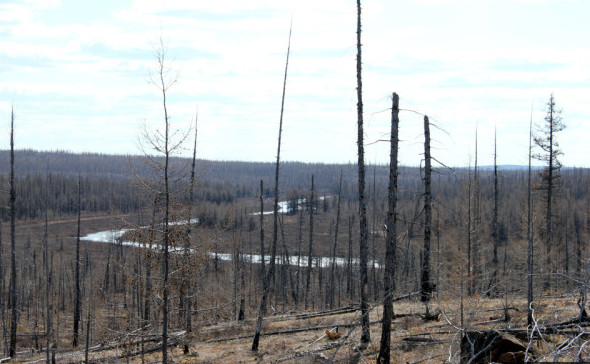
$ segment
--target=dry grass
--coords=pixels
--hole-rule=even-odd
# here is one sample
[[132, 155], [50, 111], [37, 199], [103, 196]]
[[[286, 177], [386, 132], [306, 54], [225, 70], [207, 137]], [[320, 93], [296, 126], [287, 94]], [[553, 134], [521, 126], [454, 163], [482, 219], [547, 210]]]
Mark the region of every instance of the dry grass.
[[[357, 325], [360, 320], [359, 311], [339, 314], [328, 314], [317, 317], [299, 317], [289, 314], [268, 316], [265, 320], [259, 353], [250, 351], [255, 322], [251, 320], [240, 322], [225, 322], [197, 328], [190, 343], [190, 355], [183, 354], [181, 345], [170, 348], [169, 355], [174, 363], [302, 363], [323, 362], [334, 356], [335, 362], [375, 362], [380, 336], [381, 307], [377, 305], [371, 309], [371, 328], [372, 342], [362, 354], [357, 351], [360, 329]], [[419, 301], [411, 300], [396, 303], [392, 335], [392, 351], [395, 363], [445, 362], [458, 360], [459, 326], [459, 308], [457, 300], [442, 301], [441, 306], [444, 312], [440, 321], [423, 321], [420, 316], [424, 307]], [[503, 299], [464, 298], [464, 317], [470, 317], [467, 329], [499, 329], [523, 327], [526, 319], [526, 302], [522, 299], [512, 299], [510, 312], [511, 321], [503, 322]], [[539, 325], [562, 322], [575, 318], [579, 313], [575, 297], [553, 297], [538, 300], [535, 312]], [[91, 362], [106, 362], [155, 363], [161, 360], [159, 351], [144, 355], [137, 354], [141, 349], [140, 345], [122, 345], [106, 350], [90, 352]], [[563, 344], [567, 338], [561, 335], [545, 334], [544, 341], [536, 345], [536, 349], [546, 352]], [[71, 363], [84, 361], [84, 352], [57, 352], [58, 363]], [[19, 359], [25, 362], [35, 362], [43, 359], [43, 353], [20, 353]], [[341, 337], [336, 340], [330, 340], [325, 331], [336, 327]], [[158, 343], [149, 343], [147, 348]]]

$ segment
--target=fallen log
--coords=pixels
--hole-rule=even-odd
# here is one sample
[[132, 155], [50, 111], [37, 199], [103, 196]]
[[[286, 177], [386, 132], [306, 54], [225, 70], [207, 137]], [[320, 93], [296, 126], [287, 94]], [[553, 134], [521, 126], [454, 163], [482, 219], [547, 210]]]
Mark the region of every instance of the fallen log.
[[411, 336], [409, 336], [402, 339], [402, 340], [406, 342], [421, 343], [442, 343], [442, 341], [440, 340], [429, 337]]

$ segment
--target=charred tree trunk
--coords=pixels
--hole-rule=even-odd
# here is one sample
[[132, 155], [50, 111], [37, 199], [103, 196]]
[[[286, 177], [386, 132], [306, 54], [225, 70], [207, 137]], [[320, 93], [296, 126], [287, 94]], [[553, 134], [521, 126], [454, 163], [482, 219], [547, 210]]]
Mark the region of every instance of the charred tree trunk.
[[[198, 116], [195, 117], [195, 129], [192, 160], [189, 190], [189, 204], [187, 214], [187, 222], [186, 241], [184, 253], [184, 260], [185, 268], [188, 269], [189, 265], [189, 260], [188, 258], [191, 245], [192, 221], [192, 209], [194, 201], [195, 170], [196, 164], [197, 140], [198, 130], [197, 126], [198, 120]], [[187, 291], [189, 287], [183, 287], [184, 291], [183, 300], [183, 304], [185, 308], [184, 313], [184, 319], [185, 329], [187, 333], [192, 333], [191, 300]], [[188, 342], [185, 341], [183, 348], [183, 352], [185, 355], [189, 353], [189, 349]], [[189, 271], [185, 275], [186, 278], [193, 276]]]
[[527, 198], [527, 238], [528, 242], [527, 253], [527, 309], [527, 325], [532, 328], [533, 322], [533, 264], [534, 248], [533, 244], [532, 215], [532, 170], [531, 164], [532, 154], [532, 109], [531, 112], [531, 118], [529, 128], [529, 144], [528, 167]]
[[48, 236], [48, 190], [46, 185], [45, 194], [44, 214], [45, 216], [45, 226], [43, 243], [44, 247], [44, 259], [45, 281], [45, 307], [46, 321], [45, 325], [46, 345], [46, 363], [50, 363], [50, 348], [51, 326], [52, 321], [51, 318], [51, 307], [50, 298], [51, 280], [49, 268], [49, 259]]
[[495, 130], [494, 141], [494, 205], [492, 223], [493, 252], [493, 257], [492, 262], [493, 268], [492, 277], [489, 284], [488, 289], [488, 293], [491, 294], [496, 290], [495, 285], [497, 284], [498, 268], [499, 264], [498, 255], [498, 248], [500, 243], [499, 239], [498, 218], [499, 191], [498, 190], [498, 178], [497, 155], [497, 143], [496, 132]]
[[423, 255], [421, 271], [421, 301], [425, 304], [426, 312], [426, 316], [429, 316], [429, 305], [432, 289], [432, 285], [430, 281], [430, 262], [431, 240], [432, 208], [431, 175], [430, 135], [429, 120], [427, 116], [424, 116], [424, 127], [425, 141], [424, 145], [425, 151], [424, 189], [424, 238]]
[[309, 210], [310, 220], [309, 233], [308, 256], [308, 262], [306, 274], [305, 304], [306, 311], [309, 307], [309, 301], [311, 293], [311, 275], [313, 259], [313, 234], [314, 220], [313, 222], [314, 214], [314, 177], [312, 174], [311, 181], [311, 190], [309, 204]]
[[14, 358], [16, 354], [17, 327], [18, 321], [17, 292], [16, 288], [17, 282], [16, 259], [16, 245], [15, 238], [16, 230], [15, 226], [16, 220], [16, 195], [14, 177], [14, 118], [15, 120], [14, 109], [11, 113], [10, 150], [10, 224], [11, 246], [11, 263], [10, 294], [9, 303], [10, 301], [11, 315], [10, 337], [9, 350], [9, 357]]
[[347, 267], [346, 269], [347, 275], [347, 292], [348, 298], [351, 302], [354, 298], [354, 285], [352, 277], [353, 266], [352, 263], [353, 257], [352, 250], [353, 252], [352, 233], [352, 224], [353, 224], [351, 215], [349, 216], [348, 223], [348, 233], [349, 237], [348, 242]]
[[296, 295], [297, 299], [295, 301], [295, 305], [299, 308], [300, 298], [300, 294], [301, 278], [302, 280], [301, 273], [301, 256], [302, 252], [303, 228], [303, 210], [300, 210], [298, 222], [298, 249], [296, 279]]
[[364, 147], [363, 114], [362, 87], [362, 63], [361, 40], [361, 1], [357, 0], [357, 58], [356, 62], [357, 78], [357, 128], [358, 166], [359, 211], [360, 236], [359, 247], [360, 280], [361, 310], [361, 348], [366, 348], [370, 341], [369, 318], [368, 272], [367, 268], [368, 258], [368, 238], [367, 215], [365, 197], [365, 180]]
[[473, 196], [473, 208], [472, 233], [472, 267], [473, 271], [472, 284], [472, 293], [477, 292], [480, 288], [480, 282], [482, 273], [481, 264], [481, 235], [480, 231], [481, 227], [481, 210], [480, 206], [481, 202], [480, 193], [479, 172], [478, 165], [478, 130], [476, 126], [475, 143], [475, 152]]
[[73, 338], [72, 345], [75, 349], [78, 345], [79, 337], [79, 326], [81, 315], [81, 299], [80, 266], [80, 235], [81, 213], [81, 178], [79, 174], [78, 179], [78, 189], [77, 212], [77, 230], [76, 245], [75, 268], [75, 296], [73, 320]]
[[343, 175], [341, 170], [339, 182], [338, 197], [337, 206], [337, 210], [334, 235], [334, 242], [332, 250], [332, 259], [330, 275], [330, 286], [328, 295], [329, 299], [328, 300], [329, 308], [332, 309], [334, 304], [335, 279], [336, 257], [337, 246], [338, 238], [338, 234], [340, 219], [341, 199], [342, 183]]
[[382, 330], [379, 355], [377, 361], [379, 363], [390, 363], [391, 324], [393, 317], [393, 294], [395, 290], [395, 268], [397, 233], [396, 227], [397, 221], [396, 214], [397, 196], [398, 154], [399, 106], [399, 96], [395, 93], [392, 94], [392, 111], [390, 151], [390, 166], [388, 196], [388, 207], [386, 229], [386, 255], [384, 281], [384, 291]]
[[[273, 237], [271, 249], [271, 254], [268, 273], [263, 280], [263, 290], [258, 318], [253, 343], [251, 348], [254, 352], [258, 350], [263, 316], [264, 311], [265, 313], [267, 296], [270, 288], [270, 284], [274, 274], [278, 236], [278, 213], [279, 191], [279, 183], [280, 157], [283, 117], [288, 65], [290, 52], [291, 30], [290, 28], [287, 53], [286, 58], [282, 96], [280, 117], [278, 138], [277, 155], [275, 171], [274, 201], [273, 216]], [[261, 215], [264, 213], [261, 210]]]

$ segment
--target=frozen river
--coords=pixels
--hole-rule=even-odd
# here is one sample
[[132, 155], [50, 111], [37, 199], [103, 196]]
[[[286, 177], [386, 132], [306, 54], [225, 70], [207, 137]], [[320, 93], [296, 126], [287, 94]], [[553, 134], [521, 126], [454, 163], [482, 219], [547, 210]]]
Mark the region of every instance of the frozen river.
[[[147, 248], [149, 245], [129, 240], [121, 240], [125, 233], [132, 231], [131, 229], [122, 229], [118, 230], [108, 230], [92, 233], [81, 237], [81, 240], [97, 243], [118, 244], [125, 246], [140, 248]], [[327, 267], [331, 266], [332, 258], [328, 257], [313, 257], [313, 266]], [[300, 266], [307, 266], [308, 262], [308, 256], [303, 256], [299, 257], [295, 255], [290, 255], [289, 260], [289, 265], [297, 265], [299, 259]], [[259, 264], [262, 258], [259, 254], [240, 254], [243, 261], [255, 264]], [[217, 259], [225, 261], [233, 261], [233, 254], [209, 252], [210, 257], [217, 257]], [[346, 266], [348, 259], [336, 257], [335, 264], [339, 266]], [[276, 257], [275, 264], [283, 264], [283, 257]], [[162, 250], [163, 246], [152, 244], [152, 249]], [[358, 265], [359, 261], [354, 257], [351, 264]], [[177, 225], [186, 224], [186, 221], [174, 223]], [[267, 255], [264, 262], [269, 262], [271, 258]], [[281, 202], [282, 206], [286, 209], [287, 202]], [[183, 248], [177, 248], [176, 251], [183, 251]], [[199, 221], [195, 219], [190, 222], [195, 223]], [[380, 267], [377, 262], [375, 267]], [[268, 212], [263, 213], [268, 215]]]

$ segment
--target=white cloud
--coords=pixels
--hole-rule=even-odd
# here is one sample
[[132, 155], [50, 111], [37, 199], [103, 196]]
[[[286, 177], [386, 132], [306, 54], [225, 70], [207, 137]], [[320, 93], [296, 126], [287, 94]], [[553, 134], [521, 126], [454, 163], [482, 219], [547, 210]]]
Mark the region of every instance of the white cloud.
[[[174, 121], [185, 127], [194, 117], [195, 108], [199, 107], [203, 155], [211, 158], [273, 160], [289, 22], [293, 15], [293, 33], [285, 115], [285, 159], [313, 161], [354, 161], [356, 157], [355, 4], [338, 1], [244, 2], [221, 0], [214, 3], [188, 1], [135, 1], [121, 4], [116, 10], [99, 12], [105, 15], [87, 22], [68, 5], [57, 2], [37, 3], [29, 9], [19, 2], [0, 7], [0, 19], [6, 18], [8, 5], [17, 10], [9, 26], [0, 27], [0, 58], [7, 67], [0, 71], [0, 104], [4, 112], [13, 99], [19, 106], [22, 129], [44, 121], [62, 120], [84, 137], [89, 127], [96, 136], [92, 143], [70, 142], [78, 148], [111, 148], [115, 151], [134, 152], [134, 144], [107, 142], [114, 134], [134, 141], [138, 122], [158, 123], [161, 112], [158, 92], [147, 83], [147, 71], [154, 67], [153, 48], [161, 35], [165, 40], [174, 69], [180, 72], [179, 82], [170, 90], [169, 100]], [[552, 90], [565, 111], [564, 118], [578, 129], [589, 116], [590, 51], [571, 42], [543, 43], [517, 31], [520, 27], [510, 22], [526, 17], [513, 14], [502, 23], [507, 28], [500, 32], [479, 10], [476, 18], [484, 23], [480, 25], [457, 17], [456, 6], [472, 9], [472, 1], [436, 3], [364, 1], [363, 56], [366, 141], [376, 140], [389, 132], [389, 100], [392, 91], [400, 93], [402, 107], [428, 114], [451, 135], [434, 130], [441, 159], [450, 164], [465, 164], [468, 150], [473, 150], [473, 135], [477, 121], [481, 131], [482, 164], [491, 162], [492, 126], [497, 123], [503, 149], [499, 154], [504, 163], [521, 163], [526, 157], [526, 142], [530, 104], [535, 103], [535, 117], [541, 118], [545, 100]], [[406, 164], [419, 164], [421, 149], [421, 116], [402, 112], [403, 151], [399, 153]], [[381, 143], [367, 147], [367, 161], [387, 162], [388, 145]], [[563, 144], [575, 152], [575, 133], [563, 132]], [[46, 8], [58, 12], [65, 21], [56, 24], [44, 16]], [[498, 12], [509, 2], [484, 2], [486, 8]], [[105, 125], [97, 129], [75, 120], [90, 120]], [[585, 26], [568, 24], [564, 37]], [[579, 165], [587, 162], [570, 155], [563, 160]], [[33, 132], [25, 140], [36, 148]], [[565, 20], [556, 17], [555, 33]], [[565, 15], [573, 10], [560, 8]], [[525, 26], [538, 26], [528, 20]]]

